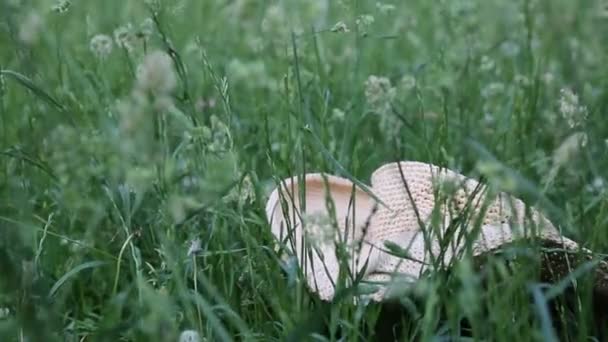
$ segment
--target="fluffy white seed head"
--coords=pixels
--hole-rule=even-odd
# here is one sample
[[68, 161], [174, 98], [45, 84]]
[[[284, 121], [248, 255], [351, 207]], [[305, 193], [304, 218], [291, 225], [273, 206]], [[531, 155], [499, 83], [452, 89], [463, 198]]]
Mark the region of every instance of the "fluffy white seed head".
[[130, 52], [134, 49], [136, 37], [131, 23], [126, 24], [126, 25], [119, 27], [113, 32], [114, 38], [116, 44], [119, 48], [123, 48]]
[[142, 62], [137, 69], [137, 75], [136, 86], [138, 90], [152, 93], [158, 95], [166, 95], [172, 92], [177, 87], [177, 78], [173, 66], [172, 59], [163, 51], [158, 50], [152, 52], [145, 56]]
[[98, 58], [102, 60], [106, 59], [112, 51], [113, 47], [112, 39], [108, 36], [103, 34], [98, 34], [93, 37], [90, 42], [90, 49], [93, 54]]
[[202, 340], [199, 333], [197, 331], [193, 330], [185, 330], [180, 334], [179, 341], [180, 342], [201, 342]]

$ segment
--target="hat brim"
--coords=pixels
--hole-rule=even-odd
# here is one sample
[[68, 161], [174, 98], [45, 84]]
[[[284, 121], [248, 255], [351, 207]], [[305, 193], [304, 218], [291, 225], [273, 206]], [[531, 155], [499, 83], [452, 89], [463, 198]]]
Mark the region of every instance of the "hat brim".
[[[355, 274], [370, 282], [389, 282], [396, 277], [402, 280], [416, 281], [424, 271], [429, 269], [429, 254], [439, 255], [442, 259], [438, 264], [449, 267], [465, 252], [478, 259], [497, 252], [501, 247], [523, 239], [538, 239], [540, 243], [551, 244], [572, 251], [580, 250], [578, 244], [558, 233], [552, 225], [538, 231], [521, 230], [510, 222], [502, 222], [498, 220], [482, 220], [479, 229], [472, 230], [466, 224], [461, 227], [464, 239], [448, 245], [438, 243], [438, 237], [418, 229], [388, 222], [385, 213], [378, 214], [378, 202], [348, 179], [320, 173], [306, 174], [299, 183], [297, 177], [285, 179], [271, 194], [266, 206], [266, 214], [279, 247], [285, 248], [288, 253], [294, 253], [306, 279], [307, 286], [323, 300], [331, 300], [335, 294], [336, 283], [340, 269], [345, 269], [351, 276]], [[395, 172], [395, 164], [387, 164], [372, 176], [373, 189], [375, 194], [390, 207], [396, 196], [382, 192], [378, 179], [386, 172]], [[543, 259], [547, 269], [559, 270], [559, 275], [564, 276], [566, 269], [571, 270], [570, 259], [557, 256], [557, 251]], [[401, 171], [413, 175], [423, 168], [434, 167], [428, 164], [403, 162]], [[388, 284], [379, 286], [377, 292], [368, 295], [374, 301], [384, 301], [389, 288]], [[387, 241], [407, 252], [409, 257], [395, 255], [384, 245]], [[337, 246], [346, 246], [346, 261], [337, 255]], [[534, 212], [542, 221], [548, 222], [541, 214]], [[464, 178], [471, 185], [476, 185], [475, 181]], [[326, 221], [314, 221], [321, 216]]]
[[[320, 173], [310, 173], [303, 177], [304, 182], [299, 182], [297, 177], [285, 179], [270, 194], [266, 207], [266, 214], [270, 224], [272, 233], [277, 240], [279, 248], [284, 248], [286, 252], [294, 254], [305, 276], [308, 287], [319, 295], [322, 300], [332, 300], [341, 265], [352, 275], [360, 272], [374, 257], [368, 234], [369, 220], [374, 210], [374, 202], [370, 196], [348, 179]], [[338, 259], [336, 245], [345, 246], [345, 252], [349, 255], [348, 260]]]

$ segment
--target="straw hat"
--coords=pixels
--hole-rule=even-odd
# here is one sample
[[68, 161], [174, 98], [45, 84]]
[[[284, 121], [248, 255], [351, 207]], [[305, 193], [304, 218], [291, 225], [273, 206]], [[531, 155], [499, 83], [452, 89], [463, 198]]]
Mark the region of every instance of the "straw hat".
[[[352, 277], [361, 276], [363, 280], [371, 282], [386, 282], [398, 276], [402, 281], [415, 281], [426, 271], [437, 265], [448, 267], [464, 253], [471, 253], [474, 257], [487, 255], [516, 240], [537, 238], [545, 245], [556, 246], [566, 251], [581, 251], [577, 243], [561, 235], [551, 222], [533, 208], [527, 208], [522, 201], [504, 193], [492, 193], [490, 188], [460, 174], [434, 165], [417, 162], [386, 163], [371, 175], [371, 187], [356, 185], [348, 179], [320, 173], [305, 174], [302, 184], [296, 177], [286, 179], [271, 193], [266, 206], [266, 215], [279, 246], [295, 256], [306, 277], [307, 286], [323, 300], [331, 300], [334, 296], [340, 267], [350, 272]], [[553, 251], [544, 260], [543, 266], [560, 278], [569, 272], [571, 259]], [[387, 296], [388, 286], [384, 285], [376, 292], [370, 295], [372, 300], [381, 301]], [[597, 282], [606, 288], [608, 280], [604, 277]]]

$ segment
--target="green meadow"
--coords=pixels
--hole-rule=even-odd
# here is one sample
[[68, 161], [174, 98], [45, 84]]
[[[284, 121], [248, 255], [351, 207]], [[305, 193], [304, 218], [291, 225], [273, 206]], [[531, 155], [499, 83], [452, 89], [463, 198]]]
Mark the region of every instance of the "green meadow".
[[[598, 0], [407, 0], [378, 1], [360, 0], [104, 0], [0, 0], [0, 341], [456, 341], [600, 341], [608, 338], [608, 308], [593, 290], [593, 268], [608, 250], [608, 125], [605, 118], [608, 111], [608, 4]], [[431, 272], [413, 284], [401, 284], [401, 295], [385, 303], [353, 301], [353, 290], [328, 303], [309, 290], [295, 260], [279, 253], [264, 211], [269, 194], [283, 178], [321, 171], [369, 184], [370, 173], [385, 163], [402, 160], [420, 161], [446, 167], [510, 193], [538, 208], [567, 236], [593, 252], [594, 260], [574, 266], [556, 283], [543, 282], [537, 270], [538, 255], [528, 253], [518, 258], [489, 258], [480, 272], [471, 257], [463, 257], [450, 269]]]

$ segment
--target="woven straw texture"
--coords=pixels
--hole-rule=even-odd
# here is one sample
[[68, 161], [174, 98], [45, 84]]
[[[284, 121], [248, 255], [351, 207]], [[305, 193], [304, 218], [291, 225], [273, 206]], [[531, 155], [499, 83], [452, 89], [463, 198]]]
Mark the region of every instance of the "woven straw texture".
[[[455, 172], [429, 164], [417, 162], [388, 163], [376, 170], [371, 177], [371, 190], [376, 199], [346, 179], [317, 173], [307, 174], [300, 184], [296, 178], [285, 179], [271, 194], [267, 203], [266, 212], [273, 233], [280, 245], [295, 254], [305, 274], [308, 287], [324, 300], [332, 300], [340, 267], [336, 253], [336, 245], [345, 246], [348, 263], [342, 267], [353, 274], [361, 272], [365, 263], [364, 279], [370, 281], [389, 281], [393, 275], [407, 276], [411, 281], [417, 280], [437, 257], [446, 268], [468, 247], [474, 256], [483, 255], [517, 239], [535, 237], [571, 250], [579, 249], [577, 243], [562, 236], [550, 222], [534, 208], [527, 208], [522, 201], [504, 193], [491, 194], [488, 189], [477, 182]], [[385, 244], [388, 240], [408, 251], [408, 258], [399, 258], [388, 253]], [[388, 288], [384, 286], [370, 297], [377, 301], [382, 301]]]

